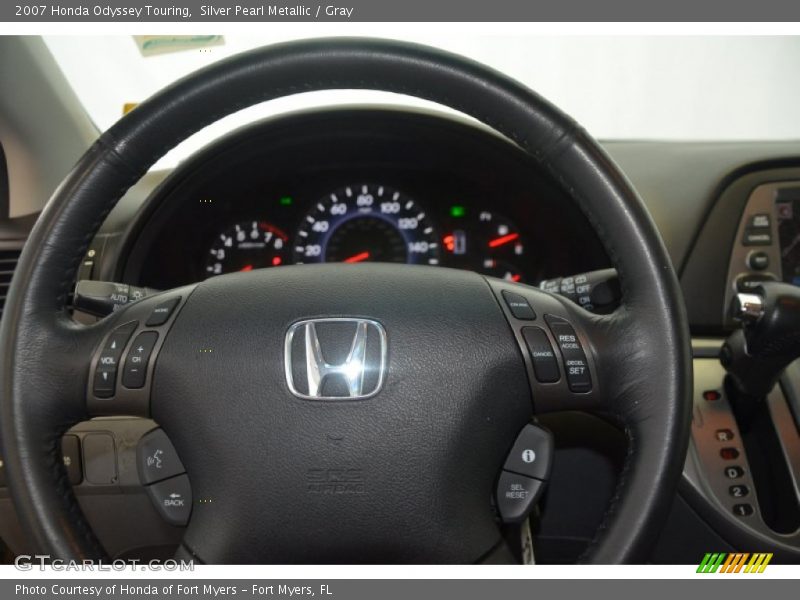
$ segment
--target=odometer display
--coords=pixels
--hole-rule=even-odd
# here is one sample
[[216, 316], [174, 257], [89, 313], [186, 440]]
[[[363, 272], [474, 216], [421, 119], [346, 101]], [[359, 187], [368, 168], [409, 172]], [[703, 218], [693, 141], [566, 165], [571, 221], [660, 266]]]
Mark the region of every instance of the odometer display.
[[433, 225], [423, 209], [411, 198], [399, 191], [383, 185], [360, 184], [340, 188], [317, 202], [312, 211], [304, 217], [295, 240], [295, 262], [299, 264], [317, 262], [345, 262], [350, 263], [370, 261], [438, 265], [439, 261], [438, 237]]

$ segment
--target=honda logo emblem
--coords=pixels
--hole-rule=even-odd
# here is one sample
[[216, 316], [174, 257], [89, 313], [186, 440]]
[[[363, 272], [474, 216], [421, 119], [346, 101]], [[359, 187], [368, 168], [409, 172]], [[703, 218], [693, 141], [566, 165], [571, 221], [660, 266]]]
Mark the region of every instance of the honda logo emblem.
[[293, 324], [287, 332], [285, 340], [285, 371], [288, 387], [293, 394], [303, 399], [326, 400], [361, 399], [375, 395], [382, 387], [385, 376], [387, 348], [386, 334], [382, 325], [374, 320], [358, 318], [322, 318], [304, 320]]

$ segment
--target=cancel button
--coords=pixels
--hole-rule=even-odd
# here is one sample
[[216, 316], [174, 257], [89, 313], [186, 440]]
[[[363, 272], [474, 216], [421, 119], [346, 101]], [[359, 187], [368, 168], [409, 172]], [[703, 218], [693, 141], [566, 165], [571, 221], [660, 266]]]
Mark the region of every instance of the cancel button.
[[535, 326], [522, 328], [522, 333], [526, 343], [533, 366], [534, 372], [537, 380], [541, 383], [552, 383], [557, 382], [560, 378], [560, 374], [558, 365], [554, 350], [545, 332], [542, 328]]

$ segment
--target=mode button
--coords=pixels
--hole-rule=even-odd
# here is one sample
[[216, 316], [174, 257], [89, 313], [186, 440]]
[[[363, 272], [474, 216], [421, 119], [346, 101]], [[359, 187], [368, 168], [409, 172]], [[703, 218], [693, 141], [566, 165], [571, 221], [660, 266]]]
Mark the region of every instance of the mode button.
[[170, 317], [180, 300], [180, 296], [163, 302], [156, 306], [145, 324], [148, 327], [155, 327], [164, 324]]

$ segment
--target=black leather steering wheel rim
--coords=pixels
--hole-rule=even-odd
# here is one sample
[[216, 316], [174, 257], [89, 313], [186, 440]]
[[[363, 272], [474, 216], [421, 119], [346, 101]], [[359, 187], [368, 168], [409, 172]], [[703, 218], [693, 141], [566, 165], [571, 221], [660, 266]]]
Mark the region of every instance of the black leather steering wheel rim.
[[87, 417], [85, 398], [88, 372], [82, 359], [95, 348], [99, 328], [73, 324], [66, 311], [67, 298], [79, 264], [94, 234], [119, 198], [169, 149], [206, 125], [247, 106], [286, 95], [325, 89], [370, 89], [402, 93], [437, 102], [473, 116], [508, 137], [536, 159], [571, 195], [592, 223], [620, 275], [624, 304], [611, 318], [594, 320], [596, 335], [614, 341], [597, 360], [600, 369], [635, 358], [636, 369], [616, 375], [614, 394], [604, 409], [623, 424], [629, 440], [629, 456], [604, 521], [582, 560], [614, 564], [643, 560], [671, 504], [688, 443], [691, 385], [691, 356], [688, 325], [680, 289], [668, 255], [650, 217], [636, 193], [604, 151], [566, 115], [524, 86], [482, 65], [433, 49], [399, 42], [340, 38], [281, 44], [235, 56], [182, 79], [146, 101], [101, 136], [63, 182], [40, 217], [24, 249], [8, 296], [0, 336], [2, 354], [2, 427], [8, 482], [20, 519], [41, 552], [68, 559], [100, 558], [104, 553], [75, 500], [59, 459], [60, 437], [67, 428]]

